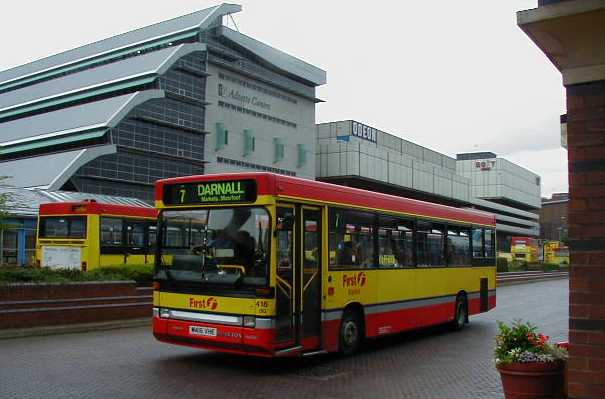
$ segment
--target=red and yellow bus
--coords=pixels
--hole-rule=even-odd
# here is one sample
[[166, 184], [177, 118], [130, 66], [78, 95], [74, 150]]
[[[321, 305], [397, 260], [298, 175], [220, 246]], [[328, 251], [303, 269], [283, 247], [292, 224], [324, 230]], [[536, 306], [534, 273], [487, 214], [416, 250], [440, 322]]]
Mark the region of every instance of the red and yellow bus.
[[162, 180], [156, 183], [156, 205], [160, 209], [154, 295], [153, 334], [162, 342], [233, 353], [261, 356], [293, 356], [340, 351], [347, 354], [355, 352], [361, 340], [447, 322], [456, 330], [468, 323], [468, 316], [487, 311], [496, 306], [495, 220], [494, 215], [309, 180], [267, 173], [239, 173], [184, 177]]
[[66, 202], [41, 204], [39, 209], [38, 230], [36, 249], [37, 264], [42, 267], [79, 269], [84, 271], [103, 266], [117, 266], [127, 264], [153, 264], [155, 248], [157, 215], [157, 209], [135, 206], [99, 203], [93, 200], [77, 202]]

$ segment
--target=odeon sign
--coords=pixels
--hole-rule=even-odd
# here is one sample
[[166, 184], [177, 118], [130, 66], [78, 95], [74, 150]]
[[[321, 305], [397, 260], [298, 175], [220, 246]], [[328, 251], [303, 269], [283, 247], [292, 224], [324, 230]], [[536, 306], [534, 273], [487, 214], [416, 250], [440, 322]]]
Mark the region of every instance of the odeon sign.
[[352, 121], [352, 135], [375, 143], [377, 142], [377, 130], [373, 128], [354, 121]]

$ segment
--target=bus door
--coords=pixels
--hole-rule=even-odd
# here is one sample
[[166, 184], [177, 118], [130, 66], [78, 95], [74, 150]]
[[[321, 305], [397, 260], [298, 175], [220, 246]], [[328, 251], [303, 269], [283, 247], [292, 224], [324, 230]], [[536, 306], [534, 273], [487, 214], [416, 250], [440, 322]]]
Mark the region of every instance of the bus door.
[[300, 226], [300, 248], [302, 248], [300, 259], [300, 263], [302, 274], [301, 282], [302, 320], [302, 344], [306, 350], [319, 348], [321, 344], [321, 265], [322, 254], [321, 252], [322, 242], [321, 209], [315, 208], [302, 207], [302, 222]]
[[277, 229], [276, 233], [277, 249], [276, 304], [277, 316], [276, 320], [277, 336], [277, 341], [289, 344], [288, 346], [304, 348], [306, 350], [315, 349], [320, 346], [321, 316], [320, 310], [321, 302], [321, 210], [317, 208], [281, 206], [277, 207]]

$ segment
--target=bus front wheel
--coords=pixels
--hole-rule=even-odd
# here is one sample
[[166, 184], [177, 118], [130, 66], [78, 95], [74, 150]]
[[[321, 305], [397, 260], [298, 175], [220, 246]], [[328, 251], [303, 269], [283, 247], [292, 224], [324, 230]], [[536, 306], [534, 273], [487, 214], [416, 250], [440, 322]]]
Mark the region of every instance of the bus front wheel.
[[359, 316], [356, 312], [349, 310], [344, 313], [341, 323], [339, 342], [339, 349], [340, 353], [347, 356], [355, 353], [360, 346], [363, 335], [363, 327]]
[[468, 318], [468, 308], [466, 299], [462, 296], [459, 296], [456, 301], [455, 314], [454, 320], [451, 323], [451, 330], [458, 331], [464, 328]]

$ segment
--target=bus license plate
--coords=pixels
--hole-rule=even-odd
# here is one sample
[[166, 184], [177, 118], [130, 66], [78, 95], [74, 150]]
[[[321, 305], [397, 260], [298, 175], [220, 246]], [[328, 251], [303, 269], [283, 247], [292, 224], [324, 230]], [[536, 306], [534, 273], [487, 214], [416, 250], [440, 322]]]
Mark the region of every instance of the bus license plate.
[[189, 333], [192, 335], [209, 336], [216, 337], [217, 335], [217, 329], [215, 328], [199, 326], [189, 326]]

